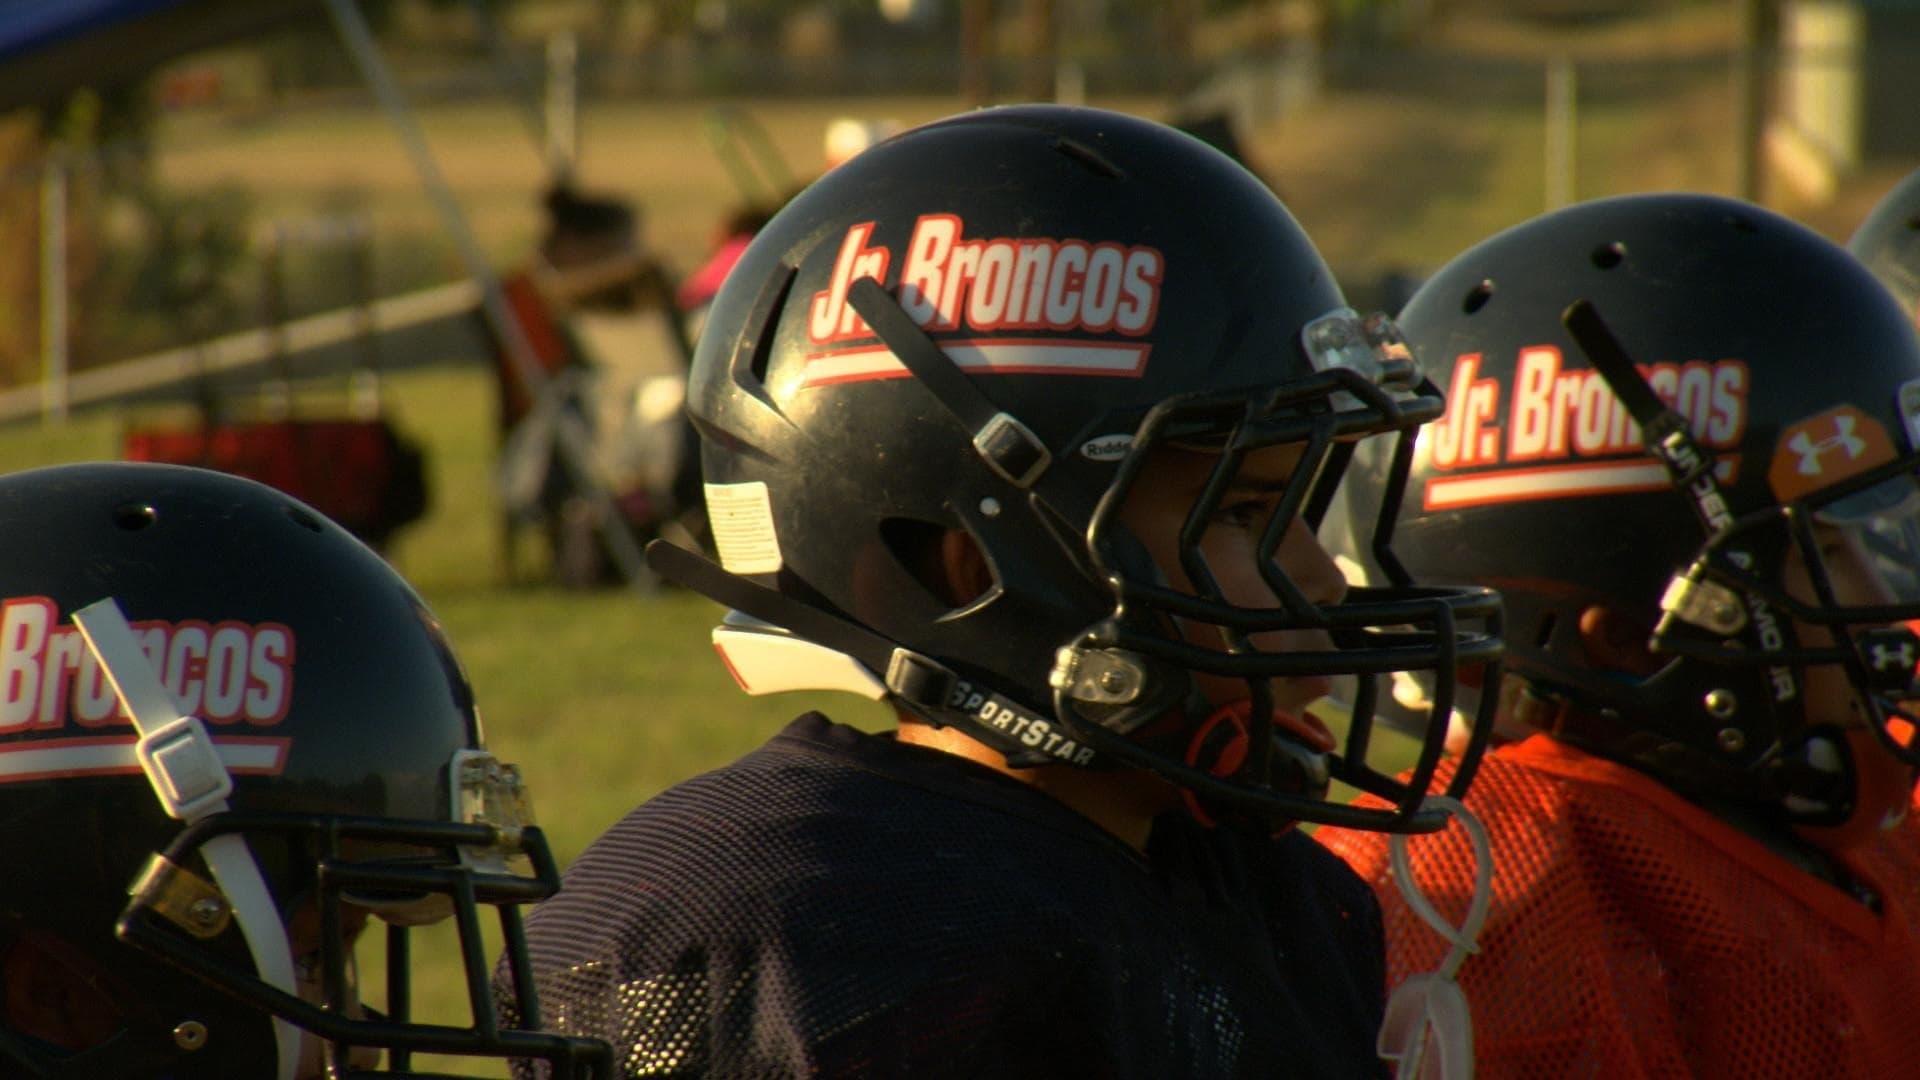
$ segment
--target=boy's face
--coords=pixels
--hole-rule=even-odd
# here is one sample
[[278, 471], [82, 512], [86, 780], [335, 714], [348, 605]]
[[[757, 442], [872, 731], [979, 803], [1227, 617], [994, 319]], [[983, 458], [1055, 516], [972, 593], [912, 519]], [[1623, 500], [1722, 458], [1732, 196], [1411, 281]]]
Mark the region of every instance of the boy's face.
[[[1897, 602], [1897, 597], [1879, 573], [1859, 533], [1817, 521], [1813, 528], [1819, 558], [1839, 606], [1889, 605]], [[1809, 665], [1804, 676], [1808, 721], [1851, 728], [1866, 726], [1872, 713], [1851, 683], [1844, 669], [1834, 664]], [[1795, 599], [1811, 605], [1820, 605], [1806, 561], [1798, 546], [1791, 544], [1782, 581], [1786, 592]], [[1795, 629], [1802, 642], [1812, 647], [1829, 647], [1835, 643], [1830, 628], [1798, 621]]]
[[[1258, 570], [1260, 539], [1300, 461], [1302, 445], [1287, 444], [1250, 452], [1200, 535], [1198, 550], [1226, 601], [1241, 608], [1271, 608], [1280, 602]], [[1180, 558], [1180, 535], [1219, 458], [1211, 453], [1162, 447], [1149, 459], [1121, 508], [1120, 521], [1140, 540], [1174, 590], [1197, 591]], [[1306, 523], [1296, 518], [1289, 525], [1273, 558], [1308, 601], [1323, 605], [1337, 603], [1346, 592], [1346, 580]], [[1298, 717], [1309, 703], [1328, 694], [1331, 684], [1325, 675], [1276, 678], [1270, 681], [1275, 708]], [[1331, 649], [1330, 637], [1315, 629], [1254, 633], [1250, 639], [1264, 652]], [[1215, 706], [1249, 697], [1244, 679], [1198, 674], [1195, 682]], [[1195, 645], [1225, 650], [1220, 628], [1181, 619], [1180, 633]]]
[[[1854, 760], [1855, 809], [1848, 821], [1837, 827], [1802, 828], [1802, 835], [1817, 845], [1837, 850], [1867, 842], [1905, 817], [1914, 796], [1915, 770], [1888, 751], [1870, 727], [1879, 721], [1840, 665], [1820, 664], [1804, 668], [1805, 705], [1808, 723], [1842, 728]], [[1845, 606], [1893, 604], [1899, 596], [1882, 575], [1860, 532], [1817, 522], [1814, 528], [1818, 556], [1838, 604]], [[1808, 567], [1798, 545], [1791, 546], [1782, 582], [1789, 595], [1805, 603], [1819, 603]], [[1803, 644], [1826, 648], [1834, 643], [1833, 632], [1825, 627], [1798, 621], [1795, 630]]]
[[[316, 906], [309, 904], [301, 907], [290, 921], [288, 928], [289, 945], [293, 956], [297, 995], [311, 1004], [324, 1006], [326, 1002], [321, 955], [320, 925]], [[364, 1018], [365, 1012], [359, 997], [356, 972], [351, 960], [354, 945], [368, 923], [368, 911], [351, 905], [342, 905], [342, 938], [349, 957], [346, 1016], [356, 1019]], [[327, 1075], [326, 1042], [309, 1032], [301, 1031], [300, 1063], [296, 1073], [297, 1080], [319, 1080]], [[349, 1060], [354, 1068], [371, 1070], [379, 1065], [382, 1054], [377, 1048], [355, 1047], [350, 1051]]]

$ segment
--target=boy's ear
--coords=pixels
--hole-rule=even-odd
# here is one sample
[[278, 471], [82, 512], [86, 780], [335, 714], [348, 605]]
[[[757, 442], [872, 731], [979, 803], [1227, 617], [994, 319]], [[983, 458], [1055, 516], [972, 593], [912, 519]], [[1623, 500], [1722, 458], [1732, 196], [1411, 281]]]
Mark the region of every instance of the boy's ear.
[[1648, 648], [1652, 628], [1643, 621], [1606, 605], [1593, 605], [1582, 610], [1577, 624], [1586, 659], [1592, 667], [1642, 677], [1656, 673], [1664, 662]]

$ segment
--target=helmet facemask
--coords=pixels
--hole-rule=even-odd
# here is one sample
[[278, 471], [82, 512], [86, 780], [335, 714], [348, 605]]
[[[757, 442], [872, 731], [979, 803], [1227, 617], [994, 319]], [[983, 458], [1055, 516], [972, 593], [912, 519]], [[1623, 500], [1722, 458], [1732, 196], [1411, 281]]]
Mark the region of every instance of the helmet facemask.
[[[1406, 780], [1370, 763], [1377, 676], [1411, 669], [1445, 674], [1432, 680], [1451, 709], [1456, 669], [1490, 663], [1498, 654], [1498, 603], [1489, 592], [1470, 598], [1448, 589], [1421, 589], [1408, 582], [1350, 591], [1333, 602], [1311, 599], [1284, 566], [1279, 549], [1296, 523], [1313, 530], [1342, 478], [1355, 438], [1383, 430], [1411, 430], [1407, 396], [1390, 376], [1384, 386], [1352, 367], [1332, 366], [1312, 377], [1257, 394], [1196, 395], [1161, 403], [1148, 413], [1088, 525], [1088, 551], [1096, 576], [1111, 588], [1113, 610], [1060, 650], [1052, 680], [1054, 710], [1064, 724], [1115, 761], [1150, 769], [1195, 793], [1204, 817], [1323, 821], [1369, 828], [1429, 827], [1417, 811], [1444, 750], [1444, 726], [1429, 728]], [[1252, 605], [1233, 602], [1219, 582], [1231, 569], [1211, 563], [1201, 543], [1251, 454], [1279, 447], [1299, 447], [1297, 462], [1260, 530], [1252, 564], [1273, 602]], [[1156, 450], [1208, 452], [1214, 463], [1181, 524], [1174, 556], [1187, 587], [1175, 589], [1119, 518]], [[1318, 719], [1286, 716], [1276, 731], [1272, 680], [1361, 675], [1344, 744], [1336, 753]], [[1229, 719], [1240, 729], [1225, 750], [1194, 753], [1229, 716], [1196, 682], [1243, 682], [1244, 697]], [[1327, 803], [1330, 780], [1339, 780], [1393, 802], [1391, 812]], [[1292, 643], [1264, 647], [1258, 637], [1292, 632]], [[1321, 638], [1319, 647], [1299, 647], [1301, 631]]]
[[[1566, 326], [1649, 435], [1648, 444], [1668, 468], [1675, 488], [1690, 499], [1706, 535], [1695, 558], [1667, 587], [1649, 647], [1692, 667], [1692, 683], [1717, 666], [1728, 676], [1704, 692], [1701, 707], [1726, 725], [1710, 733], [1682, 727], [1678, 738], [1697, 744], [1692, 769], [1717, 756], [1745, 762], [1739, 773], [1708, 765], [1730, 792], [1781, 806], [1794, 824], [1839, 831], [1860, 813], [1884, 819], [1870, 793], [1898, 785], [1859, 782], [1888, 772], [1862, 754], [1869, 744], [1847, 736], [1846, 711], [1862, 710], [1865, 727], [1906, 778], [1897, 803], [1904, 810], [1920, 760], [1920, 748], [1911, 744], [1915, 674], [1920, 644], [1909, 624], [1920, 617], [1920, 589], [1909, 556], [1920, 533], [1920, 454], [1902, 454], [1854, 435], [1854, 415], [1845, 409], [1819, 417], [1835, 434], [1816, 443], [1804, 428], [1783, 441], [1790, 454], [1775, 460], [1773, 490], [1788, 500], [1733, 516], [1709, 458], [1693, 441], [1685, 421], [1660, 404], [1590, 304], [1582, 301], [1568, 308]], [[1816, 490], [1802, 490], [1782, 473], [1819, 475], [1819, 456], [1825, 453], [1880, 460]], [[1843, 690], [1820, 672], [1837, 668], [1846, 681]]]
[[[444, 784], [451, 797], [444, 821], [229, 809], [234, 782], [200, 719], [181, 712], [113, 599], [74, 612], [74, 622], [139, 735], [135, 753], [166, 814], [187, 824], [141, 871], [114, 929], [115, 937], [191, 974], [274, 1021], [278, 1077], [293, 1077], [304, 1031], [325, 1039], [328, 1070], [339, 1076], [352, 1071], [358, 1046], [387, 1049], [390, 1073], [406, 1073], [413, 1051], [542, 1057], [571, 1075], [602, 1075], [610, 1064], [604, 1044], [538, 1033], [538, 1012], [519, 908], [557, 892], [560, 872], [536, 826], [518, 771], [479, 749], [457, 749], [447, 763]], [[473, 1014], [466, 1028], [410, 1023], [408, 930], [450, 916], [458, 925]], [[359, 1008], [351, 941], [345, 932], [348, 903], [388, 922], [388, 1016], [368, 1016]], [[496, 1024], [477, 912], [482, 905], [497, 908], [507, 947], [516, 1005], [530, 1030], [501, 1031]], [[197, 1020], [176, 1028], [172, 1037], [190, 1069], [200, 1044], [231, 1040], [238, 1021], [197, 1026]], [[309, 906], [317, 917], [314, 959], [293, 955], [300, 947], [290, 929]], [[323, 1001], [315, 1004], [300, 990], [316, 974]]]

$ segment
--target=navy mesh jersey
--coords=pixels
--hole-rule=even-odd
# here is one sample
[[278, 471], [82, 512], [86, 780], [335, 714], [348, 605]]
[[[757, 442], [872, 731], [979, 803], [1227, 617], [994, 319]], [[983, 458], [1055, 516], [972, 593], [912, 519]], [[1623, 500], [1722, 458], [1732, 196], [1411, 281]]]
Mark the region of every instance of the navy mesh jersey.
[[1379, 909], [1370, 890], [1332, 854], [1296, 831], [1270, 841], [1203, 829], [1171, 814], [1156, 825], [1146, 859], [1049, 796], [967, 761], [809, 716], [735, 763], [678, 785], [637, 808], [595, 842], [567, 871], [563, 890], [531, 913], [528, 928], [546, 1027], [609, 1039], [628, 1076], [1091, 1077], [1375, 1076], [1374, 1038], [1382, 1015], [1384, 963]]

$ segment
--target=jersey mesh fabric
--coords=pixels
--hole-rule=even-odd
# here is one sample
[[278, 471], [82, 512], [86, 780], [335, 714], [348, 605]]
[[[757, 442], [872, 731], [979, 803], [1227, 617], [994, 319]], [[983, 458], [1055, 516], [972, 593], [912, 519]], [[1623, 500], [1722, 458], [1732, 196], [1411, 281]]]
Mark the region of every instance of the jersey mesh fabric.
[[810, 713], [746, 758], [657, 795], [612, 827], [567, 870], [563, 890], [529, 916], [528, 931], [546, 1027], [610, 1039], [628, 1077], [959, 1076], [1191, 1077], [1378, 1075], [1373, 1045], [1382, 1010], [1384, 954], [1372, 892], [1335, 857], [1297, 832], [1265, 842], [1164, 818], [1144, 859], [1050, 797], [956, 757], [856, 731]]
[[[1915, 1075], [1920, 1066], [1920, 1027], [1912, 1016], [1920, 995], [1920, 958], [1913, 919], [1920, 910], [1920, 831], [1912, 818], [1847, 862], [1874, 907], [1804, 871], [1646, 776], [1538, 735], [1490, 754], [1476, 775], [1466, 803], [1488, 827], [1495, 864], [1494, 895], [1479, 954], [1466, 959], [1458, 975], [1470, 1001], [1479, 1074], [1484, 1077], [1709, 1077], [1880, 1078]], [[1373, 884], [1384, 904], [1391, 984], [1439, 965], [1447, 946], [1398, 898], [1383, 837], [1327, 828], [1315, 835]], [[1443, 914], [1457, 922], [1464, 914], [1472, 883], [1472, 852], [1463, 831], [1455, 827], [1410, 845], [1415, 878]]]

